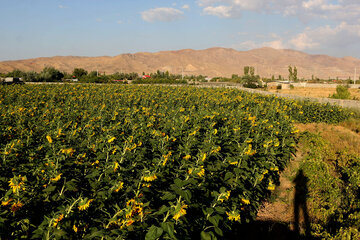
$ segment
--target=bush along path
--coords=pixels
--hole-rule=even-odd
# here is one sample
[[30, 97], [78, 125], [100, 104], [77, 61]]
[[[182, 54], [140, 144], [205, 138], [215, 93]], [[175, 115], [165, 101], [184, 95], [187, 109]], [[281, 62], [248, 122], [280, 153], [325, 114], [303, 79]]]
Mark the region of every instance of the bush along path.
[[[360, 134], [345, 127], [348, 123], [341, 126], [321, 124], [300, 124], [296, 125], [300, 129], [297, 155], [295, 159], [291, 161], [280, 177], [280, 184], [273, 193], [269, 201], [263, 205], [258, 214], [256, 224], [262, 227], [262, 237], [269, 239], [287, 239], [295, 237], [306, 239], [359, 239], [360, 217]], [[351, 120], [355, 122], [359, 123], [359, 120]], [[340, 139], [342, 144], [338, 144]]]

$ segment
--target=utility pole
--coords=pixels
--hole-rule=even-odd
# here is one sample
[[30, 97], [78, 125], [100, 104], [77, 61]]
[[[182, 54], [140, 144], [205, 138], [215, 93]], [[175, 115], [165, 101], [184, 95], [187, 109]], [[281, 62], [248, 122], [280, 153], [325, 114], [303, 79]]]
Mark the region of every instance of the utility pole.
[[354, 86], [356, 83], [356, 70], [357, 70], [355, 66], [354, 77]]

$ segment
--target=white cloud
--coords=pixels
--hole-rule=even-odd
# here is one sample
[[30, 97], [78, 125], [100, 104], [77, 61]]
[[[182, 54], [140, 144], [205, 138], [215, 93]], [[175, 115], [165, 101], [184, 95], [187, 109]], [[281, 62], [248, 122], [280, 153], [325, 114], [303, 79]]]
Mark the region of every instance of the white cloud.
[[154, 22], [158, 21], [163, 22], [169, 22], [181, 19], [182, 18], [184, 13], [181, 11], [177, 9], [173, 8], [153, 8], [155, 9], [150, 9], [143, 12], [141, 14], [143, 20], [149, 22]]
[[104, 20], [101, 18], [96, 18], [96, 22], [102, 22]]
[[297, 36], [293, 38], [289, 41], [290, 43], [295, 49], [300, 50], [312, 49], [320, 45], [316, 42], [309, 36], [308, 32], [304, 32], [297, 35]]
[[302, 2], [302, 6], [307, 9], [311, 9], [323, 6], [325, 1], [323, 0], [307, 0], [309, 1], [304, 1]]
[[221, 6], [212, 7], [212, 6], [207, 7], [203, 10], [205, 14], [209, 15], [213, 15], [222, 18], [229, 18], [235, 16], [232, 13], [232, 7], [228, 6], [221, 5]]
[[293, 47], [299, 50], [307, 50], [328, 48], [329, 49], [339, 49], [357, 45], [360, 40], [360, 24], [349, 24], [345, 22], [341, 22], [341, 23], [334, 27], [328, 26], [323, 26], [316, 28], [307, 28], [289, 41], [289, 44]]
[[[263, 47], [269, 47], [277, 49], [285, 49], [290, 48], [302, 51], [315, 52], [321, 52], [332, 53], [336, 55], [351, 54], [355, 49], [359, 49], [360, 35], [360, 24], [349, 24], [345, 22], [342, 22], [335, 26], [331, 26], [327, 25], [313, 28], [309, 27], [305, 28], [302, 32], [292, 37], [285, 36], [280, 36], [274, 33], [270, 33], [262, 38], [271, 39], [268, 41], [262, 41], [254, 37], [255, 40], [249, 40], [228, 46], [240, 50], [246, 50]], [[247, 38], [252, 37], [248, 35]]]
[[58, 8], [62, 9], [69, 8], [63, 5], [58, 5]]
[[261, 44], [264, 47], [270, 47], [276, 49], [285, 49], [286, 47], [282, 40], [275, 40], [273, 41], [265, 42]]
[[[275, 33], [268, 33], [270, 34], [265, 34], [260, 37], [259, 36], [255, 37], [253, 36], [255, 40], [248, 40], [234, 44], [230, 46], [229, 47], [240, 50], [247, 50], [264, 47], [270, 47], [276, 49], [284, 49], [288, 48], [289, 44], [284, 41], [284, 39], [277, 34]], [[242, 36], [246, 36], [247, 38], [251, 37], [250, 34], [246, 33], [237, 33]], [[262, 41], [259, 39], [270, 39], [270, 41]]]
[[115, 23], [120, 24], [124, 23], [122, 22], [124, 21], [119, 20]]
[[239, 50], [248, 50], [261, 47], [261, 44], [254, 42], [256, 41], [247, 40], [249, 41], [245, 41], [235, 44], [234, 44], [229, 47]]
[[360, 1], [356, 0], [339, 0], [335, 2], [332, 0], [260, 0], [198, 0], [198, 5], [203, 8], [203, 12], [206, 14], [212, 15], [224, 18], [236, 18], [240, 17], [243, 11], [253, 11], [271, 14], [281, 14], [285, 16], [294, 16], [304, 21], [307, 21], [315, 18], [326, 19], [338, 21], [356, 22], [360, 22]]
[[182, 9], [190, 9], [190, 6], [187, 4], [186, 4], [182, 6]]
[[261, 9], [262, 6], [265, 6], [264, 2], [267, 2], [263, 0], [207, 0], [201, 0], [198, 2], [199, 6], [203, 7], [203, 12], [208, 15], [212, 15], [217, 16], [223, 18], [237, 18], [241, 17], [241, 13], [242, 11], [251, 10], [258, 11], [256, 10]]

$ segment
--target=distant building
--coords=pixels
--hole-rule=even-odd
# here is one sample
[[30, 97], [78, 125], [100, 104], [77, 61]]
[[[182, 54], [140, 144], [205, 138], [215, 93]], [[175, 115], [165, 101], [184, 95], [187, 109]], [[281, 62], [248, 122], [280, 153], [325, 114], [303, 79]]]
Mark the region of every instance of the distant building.
[[3, 79], [0, 79], [2, 81], [0, 81], [2, 85], [20, 84], [24, 84], [24, 83], [21, 78], [11, 77], [7, 77]]
[[74, 78], [76, 79], [64, 79], [64, 81], [67, 81], [78, 82], [78, 79]]

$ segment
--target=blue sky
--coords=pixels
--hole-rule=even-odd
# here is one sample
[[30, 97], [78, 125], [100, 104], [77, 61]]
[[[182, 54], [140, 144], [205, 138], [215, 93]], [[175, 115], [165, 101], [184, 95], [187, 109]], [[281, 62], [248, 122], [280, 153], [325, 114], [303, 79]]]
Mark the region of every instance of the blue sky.
[[266, 46], [280, 49], [289, 48], [316, 54], [326, 54], [340, 57], [347, 56], [360, 57], [360, 0], [354, 0], [197, 0], [193, 1], [183, 0], [44, 0], [0, 0], [0, 60], [10, 60], [54, 56], [113, 56], [123, 53], [152, 52], [190, 48], [195, 49], [204, 49], [217, 46], [245, 50]]

